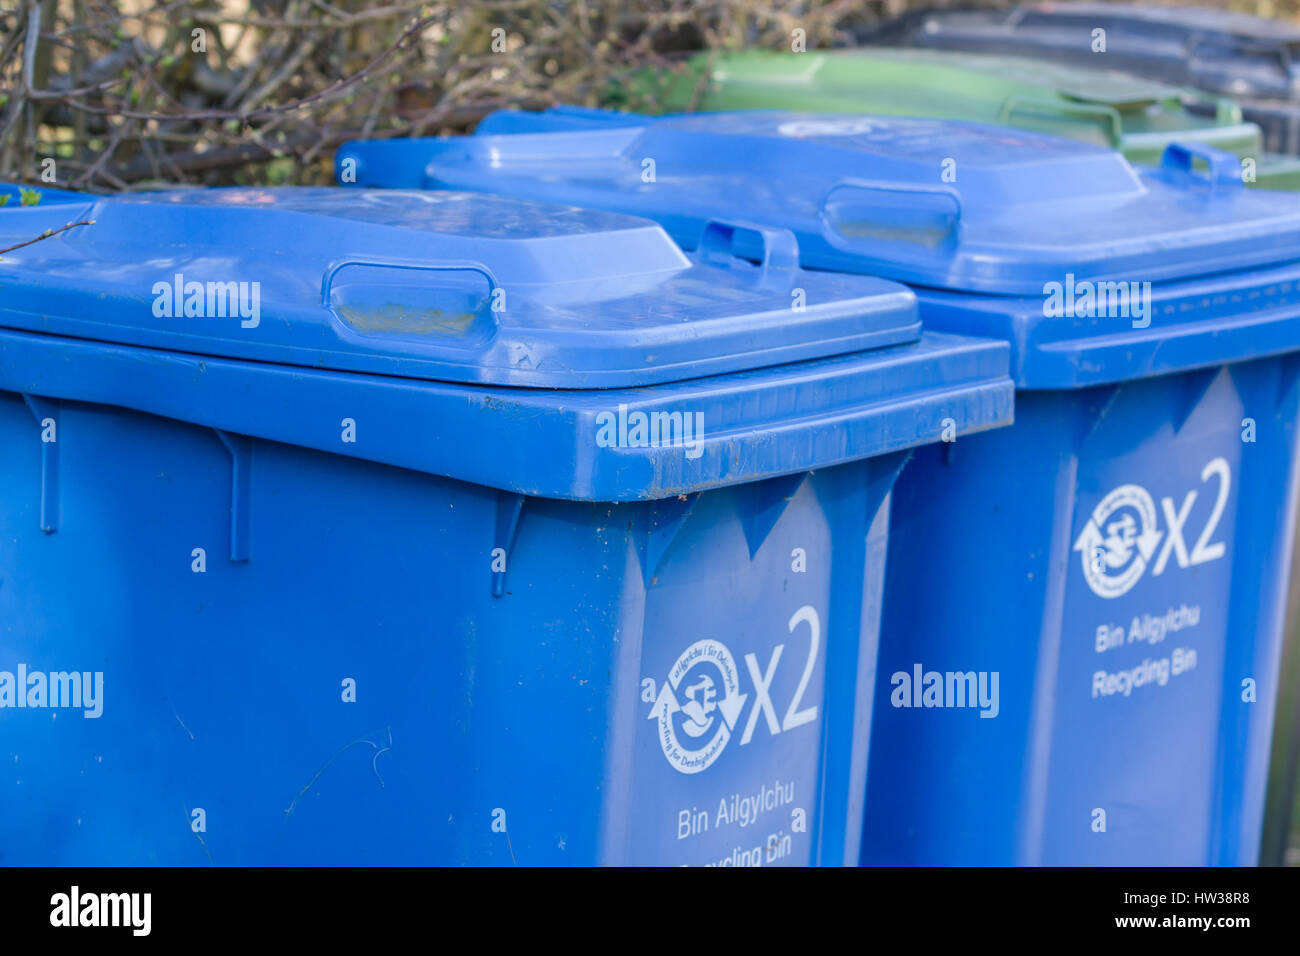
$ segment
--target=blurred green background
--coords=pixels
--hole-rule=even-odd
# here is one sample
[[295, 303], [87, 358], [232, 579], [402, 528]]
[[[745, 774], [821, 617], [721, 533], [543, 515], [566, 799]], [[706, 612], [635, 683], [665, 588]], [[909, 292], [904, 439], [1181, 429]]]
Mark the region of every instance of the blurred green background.
[[[505, 106], [540, 107], [556, 103], [641, 105], [625, 96], [623, 81], [638, 68], [668, 65], [697, 50], [760, 48], [788, 49], [792, 29], [804, 29], [809, 50], [850, 43], [855, 31], [912, 7], [951, 5], [903, 0], [639, 0], [462, 0], [428, 3], [327, 0], [12, 0], [0, 8], [0, 179], [35, 183], [42, 158], [56, 158], [59, 183], [73, 188], [116, 191], [172, 184], [329, 183], [331, 151], [353, 137], [428, 135], [469, 130], [486, 113]], [[1230, 7], [1266, 15], [1296, 17], [1300, 0], [1241, 0]]]

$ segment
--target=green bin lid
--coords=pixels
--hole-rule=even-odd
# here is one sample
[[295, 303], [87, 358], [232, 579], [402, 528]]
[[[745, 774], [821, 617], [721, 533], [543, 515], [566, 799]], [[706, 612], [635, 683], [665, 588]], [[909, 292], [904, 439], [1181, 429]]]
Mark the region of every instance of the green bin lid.
[[793, 109], [972, 120], [1055, 134], [1120, 149], [1131, 161], [1155, 166], [1170, 142], [1196, 142], [1259, 160], [1261, 132], [1254, 124], [1242, 122], [1240, 109], [1230, 101], [1113, 71], [1070, 67], [1019, 57], [957, 53], [946, 51], [865, 48], [805, 53], [758, 51], [722, 55], [702, 54], [689, 61], [686, 71], [659, 83], [647, 78], [663, 111], [758, 109]]

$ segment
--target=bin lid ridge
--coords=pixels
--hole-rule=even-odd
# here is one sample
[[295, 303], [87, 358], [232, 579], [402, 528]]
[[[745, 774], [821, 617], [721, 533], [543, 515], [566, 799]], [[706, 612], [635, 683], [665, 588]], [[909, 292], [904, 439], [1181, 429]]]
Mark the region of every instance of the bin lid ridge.
[[[823, 82], [843, 82], [848, 93], [861, 83], [860, 72], [864, 65], [886, 67], [897, 77], [900, 69], [911, 69], [921, 83], [932, 84], [934, 71], [941, 70], [957, 78], [984, 76], [994, 78], [1003, 86], [1051, 87], [1071, 99], [1131, 108], [1152, 104], [1174, 95], [1208, 99], [1206, 94], [1113, 70], [1094, 68], [1083, 71], [1058, 63], [1024, 56], [998, 55], [956, 51], [883, 47], [859, 47], [799, 55], [816, 58], [815, 68], [803, 72], [810, 78], [816, 76]], [[753, 58], [748, 71], [729, 61], [721, 61], [712, 71], [719, 80], [736, 80], [752, 76], [769, 54], [760, 57], [755, 53], [739, 54], [735, 59]], [[772, 53], [772, 57], [782, 57], [786, 54]], [[769, 76], [763, 82], [773, 82]]]

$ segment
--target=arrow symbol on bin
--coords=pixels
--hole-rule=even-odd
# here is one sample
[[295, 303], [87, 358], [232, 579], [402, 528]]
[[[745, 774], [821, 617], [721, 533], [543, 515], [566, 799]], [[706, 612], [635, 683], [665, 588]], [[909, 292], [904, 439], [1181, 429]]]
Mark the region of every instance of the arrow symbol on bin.
[[1084, 528], [1074, 545], [1073, 550], [1091, 553], [1100, 543], [1102, 539], [1100, 533], [1090, 519]]
[[741, 711], [748, 697], [748, 694], [733, 694], [726, 697], [717, 705], [728, 727], [734, 730]]
[[[647, 718], [658, 720], [678, 712], [682, 709], [670, 684], [666, 681]], [[734, 729], [749, 695], [745, 694], [731, 694], [718, 702], [717, 707], [729, 729]]]
[[[707, 769], [719, 756], [731, 738], [749, 696], [738, 692], [740, 675], [730, 650], [721, 642], [714, 639], [702, 639], [693, 643], [677, 658], [647, 716], [658, 723], [657, 740], [672, 768], [684, 774], [695, 774]], [[720, 689], [725, 695], [719, 700], [716, 695]], [[679, 724], [678, 714], [685, 720]]]
[[1164, 533], [1151, 528], [1136, 538], [1136, 544], [1144, 562], [1149, 562]]
[[657, 719], [661, 717], [669, 717], [680, 710], [680, 706], [670, 684], [665, 682], [662, 690], [649, 714], [649, 719]]
[[1127, 484], [1113, 489], [1095, 508], [1075, 542], [1073, 550], [1081, 552], [1082, 569], [1089, 587], [1101, 597], [1112, 598], [1128, 591], [1144, 573], [1164, 535], [1157, 527], [1157, 516], [1154, 502], [1148, 492], [1139, 485]]

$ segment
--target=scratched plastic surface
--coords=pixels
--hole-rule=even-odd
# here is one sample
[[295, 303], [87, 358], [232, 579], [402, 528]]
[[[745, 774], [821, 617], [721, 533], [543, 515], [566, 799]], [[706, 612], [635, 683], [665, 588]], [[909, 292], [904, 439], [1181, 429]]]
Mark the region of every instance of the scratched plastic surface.
[[[705, 216], [736, 215], [797, 232], [803, 265], [875, 273], [888, 250], [906, 248], [909, 239], [888, 233], [885, 196], [946, 195], [962, 213], [947, 241], [910, 260], [924, 328], [1002, 339], [1010, 348], [1018, 401], [1014, 426], [917, 451], [894, 485], [860, 861], [870, 864], [1250, 865], [1258, 853], [1295, 505], [1300, 367], [1300, 267], [1291, 257], [1300, 197], [1252, 194], [1226, 176], [1189, 176], [1193, 151], [1175, 152], [1160, 171], [1136, 172], [1115, 152], [973, 124], [763, 112], [652, 119], [566, 109], [490, 122], [488, 135], [434, 144], [348, 144], [342, 151], [374, 185], [382, 170], [403, 186], [414, 178], [651, 215], [685, 239]], [[879, 225], [872, 245], [824, 241], [829, 190], [855, 176], [872, 177], [858, 201], [864, 223]], [[627, 188], [620, 176], [641, 154], [657, 158], [657, 185]], [[980, 275], [962, 248], [996, 239], [1007, 256]], [[1099, 271], [1133, 294], [1126, 304], [1094, 297]], [[1213, 260], [1252, 233], [1255, 262]], [[944, 157], [956, 157], [957, 180], [947, 192], [931, 185]], [[1023, 290], [1020, 294], [979, 294], [981, 275]]]
[[[127, 341], [136, 311], [115, 311], [87, 291], [81, 313], [113, 321], [100, 341], [30, 329], [10, 297], [0, 297], [0, 827], [0, 864], [851, 864], [858, 859], [890, 489], [910, 450], [954, 428], [963, 435], [1010, 423], [1013, 391], [1006, 343], [929, 332], [874, 350], [812, 339], [818, 358], [705, 375], [713, 346], [700, 343], [701, 369], [682, 380], [608, 389], [492, 387], [208, 355], [181, 319], [151, 347]], [[652, 225], [628, 226], [677, 268], [746, 276], [737, 297], [680, 304], [682, 323], [772, 295], [755, 265], [728, 265], [724, 243], [695, 267]], [[120, 269], [140, 279], [145, 258], [164, 276], [183, 252], [162, 242], [190, 238], [165, 211], [169, 198], [130, 205], [142, 228]], [[6, 260], [4, 282], [55, 288], [78, 244], [69, 237], [38, 259]], [[638, 444], [638, 414], [699, 423], [684, 443]], [[912, 295], [880, 280], [808, 276], [812, 289], [882, 288], [912, 328]], [[243, 234], [260, 249], [286, 241], [279, 216], [253, 207]], [[282, 330], [295, 313], [267, 294], [261, 327]], [[224, 197], [189, 194], [185, 214], [201, 222], [202, 210], [226, 211]], [[279, 192], [273, 205], [315, 204], [312, 194]], [[349, 229], [358, 228], [353, 197], [336, 192]], [[563, 232], [576, 218], [563, 211], [538, 231]], [[603, 328], [603, 298], [587, 302], [592, 330]], [[578, 215], [578, 231], [608, 216]], [[306, 223], [332, 236], [326, 215]], [[377, 195], [362, 216], [389, 203]]]

